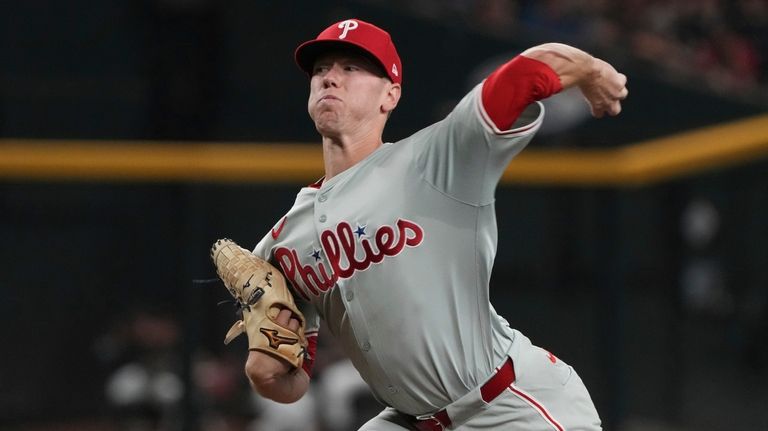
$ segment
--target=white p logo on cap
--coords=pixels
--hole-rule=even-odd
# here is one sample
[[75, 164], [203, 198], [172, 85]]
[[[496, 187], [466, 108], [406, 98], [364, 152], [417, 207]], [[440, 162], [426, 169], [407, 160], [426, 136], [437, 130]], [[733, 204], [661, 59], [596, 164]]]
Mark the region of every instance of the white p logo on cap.
[[357, 21], [353, 20], [344, 20], [338, 24], [338, 28], [343, 29], [341, 34], [340, 34], [338, 38], [341, 39], [345, 39], [349, 31], [357, 29], [359, 25]]

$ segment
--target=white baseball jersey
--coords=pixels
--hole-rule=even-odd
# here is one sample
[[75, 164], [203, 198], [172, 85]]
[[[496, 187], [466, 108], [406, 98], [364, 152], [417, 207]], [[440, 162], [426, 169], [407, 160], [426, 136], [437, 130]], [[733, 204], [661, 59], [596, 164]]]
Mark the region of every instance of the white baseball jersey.
[[292, 208], [256, 246], [254, 253], [277, 264], [293, 285], [298, 302], [303, 298], [311, 307], [304, 307], [310, 331], [316, 330], [321, 317], [330, 332], [339, 338], [348, 356], [378, 399], [402, 412], [415, 415], [437, 410], [481, 384], [510, 351], [515, 333], [489, 302], [489, 280], [498, 242], [493, 193], [508, 162], [526, 146], [542, 122], [543, 106], [537, 102], [529, 106], [509, 131], [499, 131], [487, 117], [480, 102], [481, 84], [474, 88], [446, 118], [396, 143], [386, 143], [359, 163], [317, 186], [301, 188]]

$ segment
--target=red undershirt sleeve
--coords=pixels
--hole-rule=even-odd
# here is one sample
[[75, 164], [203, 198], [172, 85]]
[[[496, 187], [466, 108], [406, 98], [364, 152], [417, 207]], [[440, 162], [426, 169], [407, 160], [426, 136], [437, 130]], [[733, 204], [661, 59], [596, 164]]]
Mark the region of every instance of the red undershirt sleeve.
[[487, 78], [483, 85], [481, 98], [483, 107], [488, 116], [499, 130], [509, 130], [519, 116], [527, 106], [535, 101], [544, 99], [562, 90], [560, 79], [553, 69], [543, 62], [519, 55], [497, 69]]
[[307, 335], [307, 340], [308, 344], [307, 349], [308, 355], [303, 362], [302, 367], [305, 372], [311, 377], [315, 360], [315, 357], [317, 349], [318, 333], [313, 333], [315, 334]]

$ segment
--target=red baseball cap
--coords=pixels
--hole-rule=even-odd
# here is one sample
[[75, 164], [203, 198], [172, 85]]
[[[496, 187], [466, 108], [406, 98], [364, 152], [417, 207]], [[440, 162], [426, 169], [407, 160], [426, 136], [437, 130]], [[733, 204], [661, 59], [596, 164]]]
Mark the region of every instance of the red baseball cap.
[[304, 42], [295, 50], [295, 61], [302, 70], [311, 75], [315, 60], [322, 53], [333, 47], [344, 46], [351, 46], [360, 49], [371, 56], [383, 69], [386, 74], [393, 83], [402, 83], [402, 68], [400, 58], [388, 32], [370, 23], [357, 19], [347, 19], [331, 25], [319, 34], [315, 39]]

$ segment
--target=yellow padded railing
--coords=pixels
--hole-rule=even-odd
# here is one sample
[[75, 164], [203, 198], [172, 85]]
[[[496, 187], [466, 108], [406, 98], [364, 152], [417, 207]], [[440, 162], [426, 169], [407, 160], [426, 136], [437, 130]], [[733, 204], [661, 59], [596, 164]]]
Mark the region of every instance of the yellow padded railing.
[[612, 149], [602, 150], [583, 149], [577, 150], [526, 150], [511, 163], [502, 179], [506, 182], [552, 185], [645, 185], [759, 160], [768, 155], [768, 114], [682, 133]]
[[[215, 143], [169, 142], [0, 139], [0, 180], [190, 182], [309, 183], [322, 176], [323, 166], [319, 144], [280, 143]], [[566, 149], [552, 150], [536, 149], [534, 143], [513, 160], [502, 178], [502, 183], [513, 184], [579, 186], [641, 186], [753, 161], [768, 156], [768, 114], [611, 149]]]

